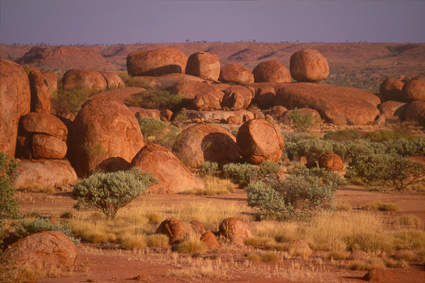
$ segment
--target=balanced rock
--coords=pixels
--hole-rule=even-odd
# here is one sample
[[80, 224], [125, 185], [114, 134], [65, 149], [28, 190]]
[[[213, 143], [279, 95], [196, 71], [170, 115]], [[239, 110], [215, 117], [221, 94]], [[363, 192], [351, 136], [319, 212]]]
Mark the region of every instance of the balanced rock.
[[297, 52], [292, 55], [290, 59], [290, 74], [296, 81], [301, 82], [317, 82], [323, 80], [327, 78], [329, 74], [329, 67], [328, 63], [326, 59], [319, 51], [311, 49], [305, 49]]
[[403, 96], [409, 101], [420, 101], [425, 102], [425, 79], [417, 78], [418, 79], [413, 79], [404, 84], [402, 91], [403, 92]]
[[30, 106], [31, 96], [29, 80], [27, 75], [22, 66], [13, 62], [13, 61], [1, 58], [0, 61], [0, 140], [0, 151], [13, 158], [15, 154], [18, 131], [18, 126], [20, 118], [30, 112]]
[[288, 109], [301, 108], [309, 108], [317, 110], [324, 121], [330, 123], [337, 125], [357, 125], [362, 126], [367, 125], [371, 125], [379, 113], [377, 106], [381, 103], [380, 99], [371, 92], [366, 91], [350, 87], [343, 87], [324, 84], [306, 83], [283, 83], [280, 87], [276, 94], [275, 105], [283, 106]]
[[220, 72], [219, 81], [227, 83], [246, 84], [254, 83], [254, 76], [252, 72], [246, 67], [242, 65], [236, 64], [231, 64], [221, 67]]
[[127, 69], [128, 73], [132, 76], [159, 76], [171, 73], [180, 73], [184, 74], [188, 58], [183, 52], [177, 49], [173, 48], [160, 48], [162, 49], [135, 51], [130, 53], [127, 57]]
[[20, 127], [25, 133], [37, 134], [35, 133], [42, 134], [46, 134], [55, 137], [64, 141], [68, 140], [67, 139], [68, 130], [65, 124], [58, 118], [52, 115], [47, 114], [43, 114], [31, 112], [21, 118]]
[[274, 82], [278, 83], [287, 82], [291, 82], [292, 78], [290, 72], [286, 66], [282, 62], [278, 61], [266, 61], [257, 65], [253, 70], [254, 80], [256, 83], [261, 82]]
[[381, 114], [384, 114], [387, 118], [391, 117], [396, 116], [403, 120], [404, 116], [404, 113], [407, 106], [407, 103], [395, 101], [386, 101], [378, 106], [379, 109]]
[[162, 222], [161, 223], [157, 229], [157, 233], [166, 235], [170, 238], [169, 243], [172, 245], [177, 244], [184, 240], [185, 238], [190, 236], [193, 232], [192, 226], [188, 223], [177, 219], [173, 217], [171, 217], [166, 219]]
[[236, 140], [237, 142], [237, 151], [245, 158], [248, 163], [259, 164], [267, 160], [273, 161], [275, 162], [279, 160], [282, 154], [284, 146], [284, 142], [283, 137], [279, 130], [271, 123], [264, 119], [255, 119], [244, 123], [239, 129]]
[[219, 126], [205, 123], [200, 123], [184, 130], [180, 135], [179, 139], [175, 142], [173, 150], [178, 158], [188, 167], [197, 168], [202, 165], [206, 161], [216, 162], [222, 165], [239, 160], [240, 156], [236, 148], [236, 138], [226, 130]]
[[224, 95], [222, 101], [222, 107], [226, 107], [231, 109], [234, 110], [245, 109], [250, 105], [253, 95], [252, 91], [248, 88], [241, 86], [236, 85], [228, 88], [224, 91]]
[[344, 165], [342, 160], [337, 154], [330, 152], [328, 152], [324, 154], [319, 158], [319, 166], [320, 168], [324, 168], [330, 171], [335, 172], [341, 172], [343, 171], [343, 167]]
[[153, 173], [154, 177], [158, 179], [159, 184], [151, 185], [149, 188], [148, 192], [153, 193], [178, 193], [197, 188], [201, 188], [204, 187], [203, 183], [191, 173], [189, 169], [181, 163], [179, 159], [169, 150], [162, 146], [154, 144], [144, 146], [136, 155], [131, 162], [132, 167], [136, 167], [143, 171], [149, 172]]
[[219, 226], [219, 230], [222, 235], [223, 235], [233, 243], [237, 245], [244, 245], [245, 240], [253, 236], [252, 235], [251, 229], [242, 219], [238, 218], [227, 218], [223, 220]]
[[32, 158], [39, 159], [61, 159], [65, 157], [67, 150], [67, 143], [62, 140], [58, 138], [49, 135], [41, 134], [35, 134], [32, 138]]
[[394, 78], [385, 78], [380, 85], [380, 93], [384, 98], [385, 101], [394, 101], [405, 102], [406, 100], [407, 99], [403, 97], [402, 89], [405, 83], [398, 79]]
[[33, 234], [24, 238], [11, 245], [11, 246], [5, 253], [7, 254], [7, 258], [13, 258], [16, 262], [18, 266], [25, 267], [29, 269], [42, 270], [56, 269], [65, 270], [72, 270], [76, 267], [79, 256], [76, 246], [73, 241], [60, 231], [49, 231]]
[[73, 169], [68, 160], [50, 160], [46, 159], [32, 160], [26, 160], [16, 159], [17, 165], [17, 177], [13, 184], [14, 187], [19, 188], [34, 185], [42, 188], [45, 187], [65, 186], [72, 184], [78, 180], [75, 170]]
[[220, 63], [219, 59], [217, 55], [213, 53], [203, 52], [198, 52], [189, 56], [187, 63], [186, 70], [186, 74], [200, 77], [208, 80], [217, 81], [219, 77], [220, 73]]
[[68, 157], [78, 176], [89, 176], [98, 165], [108, 158], [117, 157], [121, 158], [130, 163], [134, 157], [145, 144], [138, 122], [133, 113], [122, 103], [114, 99], [105, 97], [96, 97], [86, 101], [71, 126], [68, 145]]
[[29, 80], [30, 84], [31, 94], [31, 111], [36, 113], [49, 114], [51, 113], [51, 97], [50, 92], [49, 83], [44, 74], [38, 70], [34, 68], [32, 68], [28, 75]]
[[102, 91], [107, 89], [108, 85], [106, 80], [103, 75], [99, 72], [95, 70], [79, 69], [75, 69], [71, 70], [68, 70], [64, 75], [62, 79], [63, 87], [64, 89], [81, 88], [100, 90]]

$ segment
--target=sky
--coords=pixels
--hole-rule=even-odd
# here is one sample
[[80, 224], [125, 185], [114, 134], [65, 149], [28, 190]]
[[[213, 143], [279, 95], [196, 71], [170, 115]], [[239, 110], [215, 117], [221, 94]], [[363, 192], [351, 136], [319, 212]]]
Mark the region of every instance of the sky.
[[222, 0], [209, 1], [117, 0], [0, 0], [0, 44], [34, 44], [41, 43], [54, 45], [81, 44], [118, 44], [192, 42], [196, 41], [221, 42], [255, 41], [260, 42], [382, 42], [421, 43], [425, 42], [425, 0], [293, 0], [269, 1], [265, 0], [249, 1], [240, 0], [236, 1]]

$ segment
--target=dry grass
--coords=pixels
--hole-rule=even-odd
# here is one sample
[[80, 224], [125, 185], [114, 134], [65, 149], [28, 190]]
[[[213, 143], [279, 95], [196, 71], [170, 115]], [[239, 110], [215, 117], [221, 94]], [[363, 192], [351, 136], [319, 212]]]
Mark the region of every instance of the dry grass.
[[262, 259], [261, 258], [258, 254], [252, 253], [248, 253], [250, 254], [247, 254], [246, 258], [251, 262], [258, 262]]
[[20, 188], [20, 191], [27, 193], [41, 193], [52, 194], [56, 192], [56, 190], [55, 188], [51, 186], [41, 187], [34, 185], [30, 185], [25, 187]]
[[351, 205], [346, 203], [342, 203], [340, 204], [336, 204], [335, 206], [337, 211], [342, 211], [346, 212], [347, 211], [351, 211], [352, 209]]
[[146, 235], [141, 234], [137, 235], [129, 234], [122, 237], [120, 244], [120, 248], [128, 250], [132, 250], [143, 249], [147, 247], [147, 239]]
[[294, 243], [289, 246], [289, 254], [292, 256], [298, 256], [304, 259], [306, 259], [310, 257], [312, 253], [312, 250], [307, 246], [303, 244], [295, 243]]
[[363, 209], [371, 211], [380, 211], [395, 212], [399, 210], [399, 206], [397, 204], [393, 203], [383, 203], [376, 201], [372, 201], [374, 202], [368, 202], [368, 203], [364, 205]]
[[203, 242], [199, 239], [195, 237], [188, 237], [178, 245], [177, 250], [178, 252], [183, 253], [188, 253], [203, 252], [208, 249], [207, 248], [207, 247], [204, 242]]
[[204, 188], [195, 188], [195, 189], [182, 192], [181, 194], [192, 195], [210, 196], [217, 195], [228, 194], [234, 191], [234, 186], [230, 184], [226, 181], [216, 177], [212, 176], [207, 176], [203, 178], [202, 179], [205, 186]]
[[150, 247], [159, 247], [163, 248], [164, 247], [168, 247], [169, 243], [169, 237], [163, 234], [153, 234], [148, 236], [147, 237], [147, 245]]
[[404, 215], [400, 216], [395, 219], [394, 224], [399, 225], [414, 226], [418, 226], [422, 223], [421, 222], [420, 218], [415, 215], [411, 215], [407, 214], [409, 215]]
[[362, 260], [358, 260], [354, 261], [348, 265], [348, 268], [349, 270], [366, 271], [373, 269], [385, 269], [386, 266], [383, 260], [379, 258], [370, 258], [372, 259]]
[[402, 268], [404, 269], [408, 267], [409, 265], [406, 261], [402, 259], [398, 260], [390, 258], [384, 260], [385, 265], [390, 268]]
[[267, 252], [261, 256], [261, 262], [271, 263], [275, 263], [281, 261], [281, 259], [279, 255], [273, 252]]

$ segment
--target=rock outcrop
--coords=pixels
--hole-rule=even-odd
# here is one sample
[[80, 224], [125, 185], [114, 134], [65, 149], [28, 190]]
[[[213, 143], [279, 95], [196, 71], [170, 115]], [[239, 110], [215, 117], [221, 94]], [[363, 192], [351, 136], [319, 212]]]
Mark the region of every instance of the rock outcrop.
[[178, 158], [188, 167], [197, 168], [202, 165], [206, 161], [216, 162], [222, 165], [239, 160], [239, 154], [236, 148], [236, 138], [226, 130], [219, 126], [205, 123], [200, 123], [196, 125], [188, 128], [180, 134], [180, 138], [175, 142], [173, 150]]
[[404, 119], [410, 121], [415, 121], [419, 123], [421, 125], [425, 125], [425, 102], [421, 101], [415, 101], [411, 103], [409, 103], [406, 107], [405, 112]]
[[[183, 98], [182, 104], [188, 107], [194, 107], [199, 110], [210, 109], [221, 109], [220, 104], [224, 95], [224, 93], [213, 86], [209, 84], [200, 82], [191, 81], [189, 82], [181, 82], [176, 85], [170, 92]], [[198, 95], [200, 96], [194, 101]]]
[[1, 58], [0, 61], [0, 140], [0, 151], [13, 158], [15, 154], [18, 131], [18, 126], [20, 118], [30, 112], [31, 94], [29, 80], [27, 75], [22, 66], [19, 65], [10, 60]]
[[220, 72], [219, 81], [226, 83], [247, 84], [254, 83], [254, 76], [252, 72], [246, 67], [242, 65], [236, 64], [231, 64], [221, 67]]
[[416, 79], [412, 79], [405, 84], [404, 85], [402, 90], [403, 94], [404, 97], [409, 101], [420, 101], [425, 102], [425, 79], [418, 78]]
[[284, 142], [283, 137], [279, 130], [271, 123], [264, 119], [255, 119], [244, 123], [239, 129], [236, 140], [237, 142], [237, 150], [248, 163], [259, 164], [267, 160], [273, 161], [275, 162], [279, 160], [282, 154], [284, 146]]
[[62, 79], [63, 89], [82, 88], [99, 90], [104, 91], [102, 90], [107, 90], [108, 85], [106, 80], [103, 75], [99, 72], [95, 70], [79, 69], [75, 69], [71, 70], [68, 70], [64, 75]]
[[222, 101], [222, 105], [223, 109], [225, 107], [229, 108], [233, 110], [245, 109], [250, 105], [253, 95], [252, 91], [248, 88], [241, 86], [236, 85], [228, 88], [224, 91], [224, 95]]
[[250, 120], [254, 118], [254, 113], [248, 110], [242, 109], [243, 110], [229, 111], [222, 111], [218, 110], [212, 111], [206, 111], [186, 110], [182, 110], [176, 113], [176, 115], [182, 114], [188, 117], [188, 119], [193, 121], [198, 119], [202, 121], [219, 121], [226, 122], [230, 116], [235, 116], [241, 122]]
[[342, 160], [337, 154], [330, 152], [328, 152], [324, 154], [319, 158], [319, 166], [320, 168], [324, 168], [330, 171], [335, 172], [342, 172], [343, 170], [344, 165]]
[[128, 73], [132, 76], [159, 76], [171, 73], [180, 73], [184, 74], [187, 63], [188, 57], [181, 51], [177, 49], [173, 48], [160, 48], [162, 49], [135, 51], [130, 53], [127, 57], [127, 69]]
[[46, 114], [51, 114], [51, 97], [50, 93], [49, 82], [46, 78], [45, 75], [38, 70], [34, 68], [32, 68], [28, 75], [29, 80], [30, 84], [31, 96], [31, 112]]
[[290, 71], [292, 78], [299, 82], [317, 82], [323, 80], [327, 78], [329, 74], [329, 67], [328, 63], [326, 59], [319, 51], [312, 49], [307, 49], [296, 52], [291, 56], [290, 61]]
[[404, 97], [402, 91], [402, 89], [405, 83], [398, 79], [394, 78], [387, 78], [383, 80], [383, 81], [380, 85], [380, 93], [384, 98], [385, 101], [393, 101], [404, 102], [408, 101]]
[[133, 159], [131, 163], [132, 167], [136, 167], [143, 171], [153, 173], [154, 177], [158, 179], [159, 184], [151, 185], [148, 191], [150, 193], [178, 193], [197, 188], [203, 188], [204, 184], [190, 172], [188, 168], [182, 164], [178, 158], [169, 150], [161, 145], [151, 144], [142, 148]]
[[178, 244], [186, 238], [193, 234], [193, 230], [191, 224], [188, 223], [177, 219], [173, 217], [171, 217], [166, 219], [162, 222], [161, 223], [157, 229], [157, 233], [166, 235], [170, 238], [169, 242], [171, 245]]
[[379, 109], [381, 114], [385, 115], [386, 119], [387, 118], [395, 116], [399, 117], [400, 119], [404, 119], [404, 113], [407, 106], [407, 103], [395, 101], [387, 101], [379, 105]]
[[254, 79], [255, 83], [266, 82], [272, 82], [276, 83], [291, 82], [292, 78], [290, 72], [286, 66], [282, 62], [278, 61], [266, 61], [257, 65], [253, 70]]
[[245, 242], [245, 240], [253, 236], [252, 235], [251, 229], [242, 219], [238, 218], [225, 218], [219, 226], [219, 230], [222, 235], [223, 235], [233, 243], [237, 245], [243, 246]]
[[366, 91], [350, 87], [333, 86], [325, 84], [305, 83], [283, 83], [276, 94], [275, 105], [283, 106], [288, 109], [301, 108], [309, 108], [317, 110], [324, 121], [338, 125], [356, 125], [360, 126], [367, 125], [371, 125], [375, 119], [379, 115], [379, 111], [377, 107], [380, 103], [380, 99], [371, 92]]
[[187, 63], [186, 70], [186, 74], [203, 78], [208, 80], [217, 81], [219, 77], [220, 73], [220, 63], [219, 59], [217, 55], [213, 53], [203, 52], [198, 52], [189, 56]]
[[96, 167], [109, 158], [121, 158], [130, 163], [134, 157], [144, 145], [144, 139], [137, 121], [133, 113], [122, 103], [112, 98], [100, 97], [96, 97], [85, 102], [71, 126], [68, 142], [68, 157], [78, 176], [87, 176], [91, 174]]

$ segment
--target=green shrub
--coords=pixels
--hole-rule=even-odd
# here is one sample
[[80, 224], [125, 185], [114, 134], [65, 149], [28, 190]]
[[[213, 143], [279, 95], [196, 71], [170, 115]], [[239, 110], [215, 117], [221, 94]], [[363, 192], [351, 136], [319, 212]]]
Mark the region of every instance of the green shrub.
[[146, 143], [149, 143], [149, 137], [155, 137], [162, 133], [166, 127], [166, 124], [162, 121], [160, 119], [156, 119], [151, 117], [145, 117], [138, 120], [138, 121], [141, 131], [143, 134]]
[[314, 116], [311, 113], [305, 114], [296, 108], [295, 108], [292, 112], [288, 117], [289, 120], [291, 120], [294, 126], [297, 130], [297, 131], [304, 132], [309, 130], [313, 125], [316, 121]]
[[355, 156], [347, 169], [346, 178], [359, 178], [365, 183], [369, 183], [378, 181], [382, 181], [384, 172], [387, 168], [391, 158], [389, 155], [383, 154], [373, 154], [369, 155], [361, 155]]
[[73, 206], [77, 209], [94, 207], [104, 213], [109, 219], [113, 219], [120, 208], [126, 205], [145, 192], [152, 182], [158, 182], [151, 173], [145, 173], [140, 171], [136, 168], [133, 168], [127, 171], [120, 171], [112, 173], [102, 173], [90, 176], [74, 186], [73, 196], [78, 202]]
[[263, 162], [259, 165], [258, 176], [260, 178], [264, 178], [268, 175], [273, 175], [278, 173], [281, 169], [280, 165], [276, 162], [275, 162], [268, 160], [264, 162]]
[[36, 219], [30, 222], [27, 220], [23, 220], [18, 223], [15, 229], [15, 235], [20, 238], [23, 238], [36, 233], [47, 231], [57, 231], [61, 232], [70, 238], [76, 245], [80, 243], [80, 239], [72, 237], [71, 234], [72, 230], [68, 226], [60, 224], [59, 222], [53, 224], [47, 219], [40, 218], [36, 218]]
[[380, 129], [379, 131], [375, 131], [366, 133], [362, 138], [367, 139], [373, 142], [381, 142], [391, 140], [400, 140], [398, 139], [412, 140], [415, 138], [412, 134], [408, 133], [397, 132], [397, 131], [385, 129]]
[[177, 114], [174, 119], [173, 121], [179, 123], [183, 123], [187, 121], [189, 119], [187, 115], [183, 114]]
[[199, 171], [200, 175], [205, 176], [209, 175], [210, 176], [217, 174], [217, 173], [219, 170], [219, 166], [217, 162], [206, 161], [199, 167]]
[[172, 94], [171, 95], [169, 91], [156, 89], [151, 89], [144, 91], [134, 95], [131, 99], [126, 102], [133, 106], [145, 108], [150, 109], [167, 109], [174, 110], [176, 106], [182, 102], [182, 98], [180, 96]]
[[333, 210], [334, 208], [331, 203], [334, 195], [336, 191], [332, 185], [328, 183], [323, 183], [320, 178], [313, 176], [300, 176], [292, 175], [281, 181], [273, 182], [267, 185], [260, 181], [255, 182], [248, 185], [248, 204], [249, 206], [258, 208], [257, 215], [260, 219], [293, 220], [298, 219], [309, 218], [318, 211], [325, 210]]
[[148, 89], [151, 89], [149, 82], [146, 78], [142, 77], [140, 77], [134, 76], [136, 77], [127, 78], [125, 81], [123, 80], [125, 83], [126, 87], [136, 87]]
[[229, 179], [242, 186], [244, 186], [257, 179], [257, 170], [256, 166], [247, 163], [241, 164], [230, 163], [223, 166], [223, 171], [226, 178]]
[[339, 141], [337, 142], [348, 141], [356, 140], [359, 138], [359, 134], [355, 130], [351, 129], [349, 130], [345, 130], [329, 131], [325, 133], [324, 138], [326, 140]]
[[320, 184], [329, 185], [335, 191], [341, 186], [347, 185], [349, 183], [338, 173], [329, 171], [324, 168], [313, 168], [309, 169], [303, 165], [297, 165], [287, 171], [289, 174], [297, 176], [309, 176], [316, 177], [320, 179]]
[[333, 145], [331, 142], [318, 139], [309, 139], [294, 143], [285, 144], [285, 151], [290, 159], [299, 158], [304, 155], [308, 160], [316, 160], [326, 152], [333, 152]]

